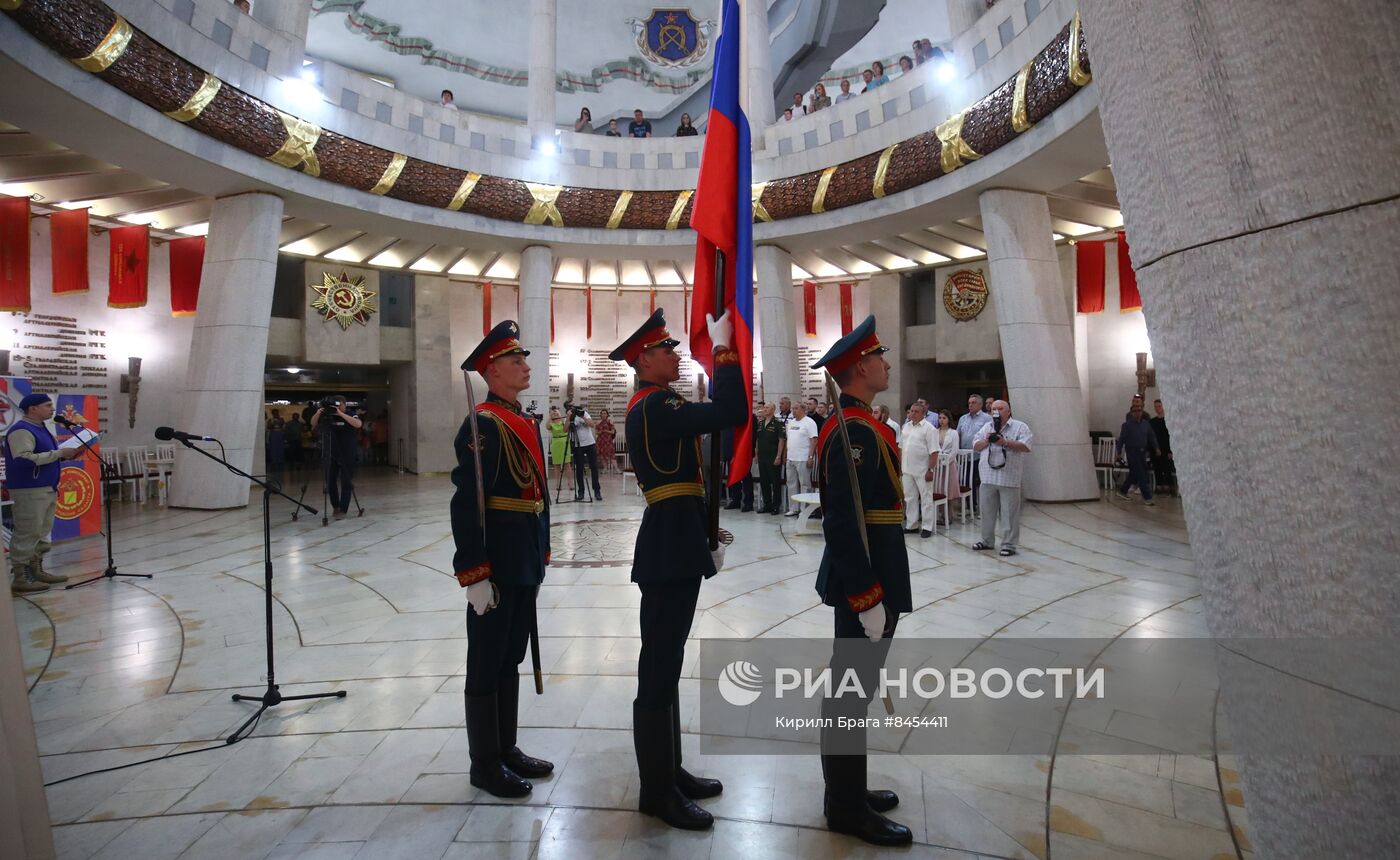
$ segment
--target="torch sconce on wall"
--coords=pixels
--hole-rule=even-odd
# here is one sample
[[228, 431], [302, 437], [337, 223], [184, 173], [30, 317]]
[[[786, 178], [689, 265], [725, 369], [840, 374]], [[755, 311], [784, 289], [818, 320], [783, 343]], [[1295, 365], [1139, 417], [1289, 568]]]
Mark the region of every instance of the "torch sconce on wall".
[[8, 376], [10, 373], [10, 351], [8, 350], [0, 349], [0, 376]]
[[1148, 353], [1139, 351], [1136, 355], [1136, 367], [1137, 395], [1144, 396], [1148, 387], [1156, 387], [1156, 370], [1148, 368]]
[[129, 428], [134, 428], [136, 421], [136, 414], [140, 383], [141, 379], [140, 374], [142, 358], [137, 357], [128, 357], [129, 372], [120, 376], [120, 393], [129, 394]]

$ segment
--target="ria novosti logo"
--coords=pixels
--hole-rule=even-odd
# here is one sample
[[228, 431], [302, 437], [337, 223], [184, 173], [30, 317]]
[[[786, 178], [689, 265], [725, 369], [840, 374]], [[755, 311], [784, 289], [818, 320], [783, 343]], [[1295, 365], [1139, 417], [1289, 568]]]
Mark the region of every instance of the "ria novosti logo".
[[718, 677], [718, 688], [724, 700], [735, 707], [746, 707], [754, 703], [759, 697], [761, 692], [762, 676], [760, 671], [752, 662], [737, 660], [728, 664]]

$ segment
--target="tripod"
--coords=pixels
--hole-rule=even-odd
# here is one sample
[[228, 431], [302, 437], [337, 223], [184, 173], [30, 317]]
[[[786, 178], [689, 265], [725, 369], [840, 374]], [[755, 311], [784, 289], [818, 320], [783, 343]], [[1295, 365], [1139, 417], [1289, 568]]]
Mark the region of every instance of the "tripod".
[[263, 479], [257, 478], [235, 467], [223, 458], [197, 447], [187, 439], [180, 439], [186, 447], [221, 464], [234, 474], [248, 479], [262, 488], [262, 517], [264, 552], [264, 585], [265, 633], [267, 668], [267, 688], [261, 696], [233, 694], [232, 701], [256, 701], [262, 703], [257, 711], [226, 739], [226, 744], [232, 744], [246, 737], [250, 728], [268, 708], [289, 701], [325, 698], [345, 698], [347, 691], [286, 696], [281, 695], [275, 679], [273, 632], [273, 568], [270, 529], [270, 500], [273, 495], [280, 496], [315, 515], [316, 510], [295, 500]]
[[83, 437], [75, 433], [74, 438], [98, 459], [100, 471], [100, 480], [103, 496], [103, 527], [106, 541], [107, 565], [102, 574], [85, 580], [66, 585], [65, 590], [71, 589], [104, 579], [110, 579], [120, 576], [152, 578], [152, 574], [126, 573], [119, 572], [116, 568], [113, 551], [113, 529], [111, 511], [111, 485], [131, 476], [121, 476], [117, 465], [109, 465]]
[[[321, 471], [323, 482], [322, 492], [323, 496], [322, 526], [328, 525], [330, 512], [330, 480], [342, 464], [340, 459], [334, 452], [334, 447], [329, 440], [331, 429], [319, 430], [318, 443], [320, 458], [319, 467]], [[298, 520], [302, 501], [310, 482], [310, 472], [306, 476], [297, 501], [298, 507], [294, 509], [292, 516], [294, 522]], [[357, 516], [362, 517], [365, 510], [358, 500], [357, 493], [352, 486], [351, 497], [357, 507]]]
[[575, 462], [575, 456], [574, 452], [577, 445], [578, 432], [573, 413], [570, 409], [566, 417], [567, 423], [567, 429], [563, 456], [561, 460], [561, 470], [557, 479], [556, 488], [555, 504], [559, 504], [566, 464], [571, 464], [575, 466], [575, 498], [571, 501], [581, 501], [579, 479], [582, 475], [579, 464]]

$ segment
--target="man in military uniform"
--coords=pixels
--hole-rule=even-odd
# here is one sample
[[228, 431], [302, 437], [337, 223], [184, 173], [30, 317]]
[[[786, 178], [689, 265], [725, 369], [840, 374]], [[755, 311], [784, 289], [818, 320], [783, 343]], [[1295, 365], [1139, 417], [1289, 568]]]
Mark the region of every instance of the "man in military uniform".
[[550, 775], [554, 764], [525, 755], [516, 745], [520, 666], [535, 622], [536, 599], [549, 557], [549, 520], [546, 471], [536, 423], [519, 411], [518, 396], [530, 383], [529, 352], [520, 346], [518, 324], [507, 319], [495, 327], [461, 366], [482, 374], [490, 392], [475, 410], [475, 435], [471, 416], [462, 426], [454, 441], [458, 464], [451, 475], [456, 489], [451, 502], [451, 520], [456, 549], [453, 564], [459, 584], [467, 589], [467, 651], [465, 695], [471, 784], [498, 797], [516, 798], [528, 795], [533, 788], [528, 779]]
[[785, 444], [785, 432], [782, 422], [776, 417], [774, 404], [764, 404], [760, 417], [756, 423], [754, 448], [759, 468], [759, 481], [761, 486], [762, 506], [760, 513], [781, 514], [781, 501], [780, 472]]
[[712, 826], [712, 816], [693, 801], [718, 795], [723, 790], [719, 780], [697, 778], [682, 768], [677, 686], [701, 582], [722, 567], [723, 547], [712, 554], [707, 537], [707, 513], [698, 437], [740, 425], [747, 417], [747, 400], [733, 342], [733, 326], [727, 314], [707, 321], [714, 350], [714, 400], [710, 403], [690, 403], [668, 386], [679, 378], [680, 357], [673, 349], [679, 343], [667, 332], [663, 311], [659, 309], [609, 357], [630, 364], [637, 373], [640, 387], [628, 406], [625, 422], [627, 443], [636, 477], [647, 503], [636, 544], [631, 578], [641, 589], [640, 625], [642, 641], [638, 664], [638, 691], [634, 706], [634, 741], [641, 780], [639, 809], [675, 827], [700, 830]]
[[[875, 330], [875, 318], [870, 316], [829, 350], [812, 368], [827, 368], [841, 390], [839, 405], [823, 424], [818, 440], [818, 484], [824, 511], [823, 528], [826, 545], [815, 586], [824, 603], [834, 608], [835, 636], [831, 676], [841, 678], [849, 667], [857, 672], [866, 695], [829, 698], [823, 702], [823, 717], [865, 717], [893, 636], [898, 613], [912, 611], [909, 567], [902, 529], [903, 501], [899, 451], [892, 429], [873, 415], [871, 404], [875, 395], [889, 388], [889, 366]], [[865, 729], [832, 729], [822, 732], [822, 760], [825, 783], [824, 810], [830, 830], [850, 834], [876, 845], [902, 845], [913, 840], [910, 829], [881, 815], [900, 802], [893, 791], [867, 791]], [[841, 414], [849, 436], [849, 452], [841, 438]]]

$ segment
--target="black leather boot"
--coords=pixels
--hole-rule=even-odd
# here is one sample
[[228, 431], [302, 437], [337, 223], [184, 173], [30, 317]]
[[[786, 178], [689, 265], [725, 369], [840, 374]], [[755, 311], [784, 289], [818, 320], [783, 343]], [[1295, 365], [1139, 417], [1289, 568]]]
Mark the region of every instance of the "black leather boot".
[[[866, 803], [875, 811], [881, 813], [888, 811], [899, 805], [899, 796], [892, 790], [866, 790]], [[823, 815], [828, 815], [830, 804], [830, 792], [824, 792], [823, 807]], [[822, 756], [821, 760], [824, 782], [827, 778], [827, 763], [831, 756]]]
[[868, 843], [881, 846], [896, 846], [912, 843], [912, 833], [909, 828], [885, 817], [870, 807], [866, 785], [866, 756], [841, 755], [837, 756], [823, 756], [823, 768], [826, 779], [824, 807], [829, 830], [854, 836]]
[[634, 741], [641, 780], [639, 811], [659, 818], [670, 826], [690, 830], [704, 830], [712, 828], [713, 820], [711, 814], [683, 795], [676, 784], [675, 761], [672, 745], [673, 726], [670, 717], [670, 708], [647, 710], [640, 708], [634, 701]]
[[478, 696], [466, 696], [466, 724], [471, 762], [470, 771], [470, 784], [498, 797], [509, 798], [525, 797], [532, 791], [533, 785], [508, 768], [502, 761], [501, 754], [497, 693]]
[[517, 775], [528, 778], [540, 778], [550, 775], [555, 767], [552, 762], [526, 755], [517, 746], [518, 705], [519, 693], [519, 675], [507, 673], [502, 679], [498, 694], [498, 715], [500, 734], [501, 759], [506, 766]]
[[711, 798], [720, 795], [724, 788], [720, 780], [696, 777], [681, 767], [682, 757], [678, 694], [673, 697], [671, 710], [672, 740], [676, 778], [676, 785], [684, 796], [692, 800]]

